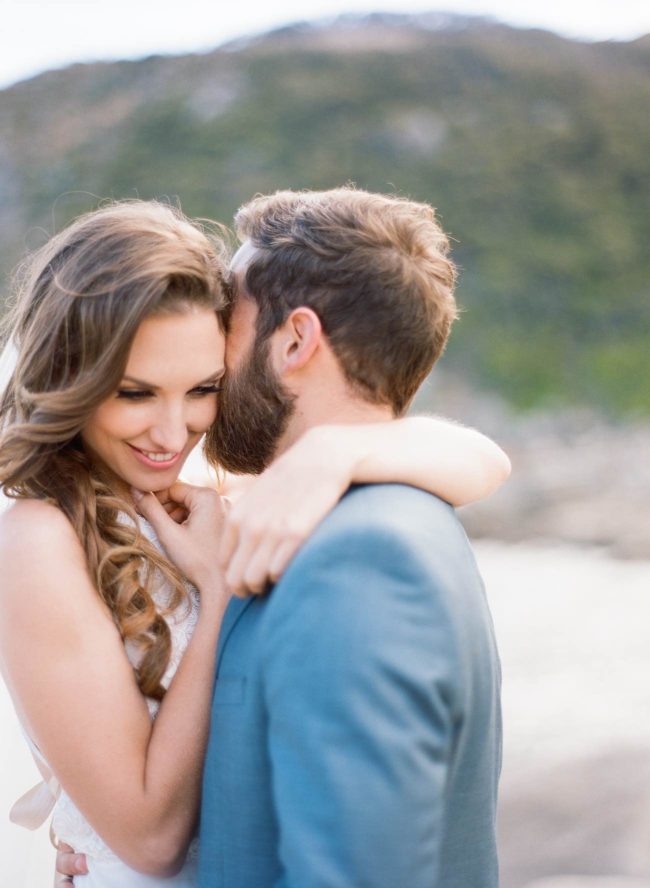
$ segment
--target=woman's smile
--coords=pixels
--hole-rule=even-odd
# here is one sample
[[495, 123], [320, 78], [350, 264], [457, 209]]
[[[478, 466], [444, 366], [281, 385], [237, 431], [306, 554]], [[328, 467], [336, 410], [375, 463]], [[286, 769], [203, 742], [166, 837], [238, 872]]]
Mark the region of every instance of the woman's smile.
[[134, 456], [141, 462], [148, 467], [155, 470], [167, 469], [176, 465], [184, 454], [184, 450], [176, 453], [152, 451], [139, 448], [126, 442], [133, 452]]

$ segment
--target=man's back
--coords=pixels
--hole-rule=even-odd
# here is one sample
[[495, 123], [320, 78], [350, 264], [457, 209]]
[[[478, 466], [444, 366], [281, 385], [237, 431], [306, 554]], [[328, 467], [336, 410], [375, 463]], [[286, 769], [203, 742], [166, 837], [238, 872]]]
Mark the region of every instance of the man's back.
[[268, 599], [233, 605], [222, 632], [210, 743], [205, 772], [201, 838], [201, 887], [371, 888], [492, 888], [498, 884], [494, 827], [501, 738], [498, 663], [490, 616], [471, 550], [449, 506], [418, 490], [394, 484], [353, 489], [310, 538]]

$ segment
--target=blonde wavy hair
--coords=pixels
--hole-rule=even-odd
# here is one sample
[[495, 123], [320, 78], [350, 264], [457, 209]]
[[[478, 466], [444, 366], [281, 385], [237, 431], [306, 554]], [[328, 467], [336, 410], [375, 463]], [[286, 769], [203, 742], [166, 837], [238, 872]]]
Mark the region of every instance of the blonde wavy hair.
[[[135, 673], [140, 690], [146, 696], [160, 701], [165, 693], [161, 682], [171, 655], [171, 638], [165, 616], [188, 600], [179, 571], [140, 533], [134, 508], [114, 491], [107, 473], [87, 458], [79, 434], [96, 408], [119, 387], [137, 329], [144, 319], [156, 313], [182, 312], [195, 303], [221, 312], [227, 305], [224, 240], [185, 217], [178, 209], [155, 202], [130, 201], [112, 203], [79, 218], [23, 263], [16, 277], [15, 301], [5, 324], [5, 336], [17, 349], [16, 365], [0, 403], [0, 485], [8, 497], [43, 499], [59, 507], [69, 519], [83, 547], [90, 575], [125, 641], [134, 642], [142, 653]], [[173, 592], [163, 610], [153, 601], [153, 584], [163, 576]]]

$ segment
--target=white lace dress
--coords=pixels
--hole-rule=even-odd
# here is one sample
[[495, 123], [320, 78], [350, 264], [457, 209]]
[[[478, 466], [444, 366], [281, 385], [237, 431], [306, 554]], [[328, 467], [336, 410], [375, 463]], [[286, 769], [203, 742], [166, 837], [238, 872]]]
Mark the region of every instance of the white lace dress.
[[[177, 876], [168, 878], [144, 875], [135, 871], [119, 859], [102, 840], [56, 780], [31, 740], [27, 738], [45, 780], [15, 804], [11, 817], [14, 822], [33, 828], [44, 822], [49, 811], [53, 809], [52, 828], [57, 838], [72, 846], [77, 851], [87, 855], [89, 875], [75, 877], [74, 884], [80, 888], [179, 888], [196, 888], [198, 881], [196, 840], [191, 845], [185, 865]], [[190, 587], [190, 607], [183, 606], [167, 620], [171, 631], [172, 652], [169, 665], [162, 680], [163, 686], [168, 687], [189, 642], [198, 618], [198, 594]], [[151, 526], [142, 520], [142, 532], [156, 547], [160, 545]], [[128, 658], [135, 666], [138, 658], [138, 650], [126, 644]], [[163, 606], [169, 590], [162, 586], [155, 594], [157, 599]], [[148, 705], [152, 719], [156, 717], [158, 704], [150, 699]]]

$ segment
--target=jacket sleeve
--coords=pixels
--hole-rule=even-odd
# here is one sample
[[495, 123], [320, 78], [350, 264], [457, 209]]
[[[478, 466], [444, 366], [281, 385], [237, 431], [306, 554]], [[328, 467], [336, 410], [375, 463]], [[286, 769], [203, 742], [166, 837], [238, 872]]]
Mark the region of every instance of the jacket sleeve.
[[262, 639], [262, 650], [274, 800], [280, 831], [280, 858], [284, 873], [276, 888], [398, 888], [431, 888], [436, 882], [444, 820], [445, 783], [454, 734], [457, 667], [453, 635], [444, 606], [445, 570], [431, 570], [430, 558], [422, 559], [406, 538], [377, 527], [341, 528], [301, 553], [270, 597]]

